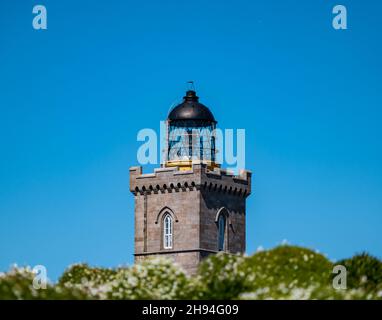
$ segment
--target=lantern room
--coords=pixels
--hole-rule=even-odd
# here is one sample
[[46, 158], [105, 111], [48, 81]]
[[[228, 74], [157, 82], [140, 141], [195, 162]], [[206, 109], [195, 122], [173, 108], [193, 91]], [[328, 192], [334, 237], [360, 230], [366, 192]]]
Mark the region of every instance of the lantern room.
[[170, 112], [167, 119], [165, 166], [168, 167], [178, 166], [180, 170], [191, 170], [193, 163], [205, 163], [211, 169], [220, 165], [216, 163], [216, 136], [215, 131], [217, 122], [209, 108], [199, 102], [199, 98], [194, 90], [188, 90], [183, 98], [183, 102], [173, 108]]

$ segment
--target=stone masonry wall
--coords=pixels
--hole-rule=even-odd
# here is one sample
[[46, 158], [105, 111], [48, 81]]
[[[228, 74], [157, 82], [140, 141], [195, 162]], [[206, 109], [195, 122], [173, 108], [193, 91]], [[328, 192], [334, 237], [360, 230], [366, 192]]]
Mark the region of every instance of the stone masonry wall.
[[[222, 210], [227, 217], [226, 240], [226, 252], [245, 252], [245, 199], [250, 194], [251, 174], [245, 170], [240, 176], [234, 176], [223, 170], [208, 171], [205, 165], [196, 163], [191, 171], [180, 171], [176, 168], [165, 168], [155, 169], [154, 173], [148, 174], [142, 174], [142, 167], [130, 167], [130, 189], [135, 197], [135, 256], [137, 261], [153, 256], [166, 256], [183, 266], [190, 273], [194, 273], [200, 260], [209, 254], [217, 252], [217, 227], [216, 220], [218, 211]], [[173, 249], [163, 249], [163, 217], [165, 213], [170, 213], [173, 218]]]

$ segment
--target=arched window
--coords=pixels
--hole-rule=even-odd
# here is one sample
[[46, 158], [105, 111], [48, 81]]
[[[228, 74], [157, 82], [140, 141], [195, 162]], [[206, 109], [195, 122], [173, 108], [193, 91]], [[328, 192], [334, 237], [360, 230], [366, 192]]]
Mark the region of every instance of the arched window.
[[163, 245], [164, 249], [171, 249], [173, 245], [173, 240], [172, 242], [173, 236], [173, 220], [171, 215], [167, 213], [164, 218], [163, 223]]
[[218, 251], [224, 251], [225, 249], [225, 233], [226, 219], [224, 215], [225, 214], [220, 214], [218, 220]]

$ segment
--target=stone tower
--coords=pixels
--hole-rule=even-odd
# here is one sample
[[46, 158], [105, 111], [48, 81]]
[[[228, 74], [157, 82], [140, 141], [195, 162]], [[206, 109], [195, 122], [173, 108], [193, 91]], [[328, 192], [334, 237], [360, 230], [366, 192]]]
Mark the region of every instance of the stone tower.
[[216, 122], [210, 110], [198, 101], [195, 91], [191, 90], [186, 93], [183, 102], [170, 111], [167, 121], [167, 137], [164, 163], [152, 173], [142, 174], [142, 167], [130, 167], [130, 189], [135, 199], [135, 262], [154, 256], [162, 256], [171, 258], [191, 274], [195, 272], [200, 261], [207, 256], [221, 251], [236, 253], [245, 251], [246, 197], [251, 193], [251, 173], [243, 170], [236, 176], [222, 169], [215, 159], [215, 134]]

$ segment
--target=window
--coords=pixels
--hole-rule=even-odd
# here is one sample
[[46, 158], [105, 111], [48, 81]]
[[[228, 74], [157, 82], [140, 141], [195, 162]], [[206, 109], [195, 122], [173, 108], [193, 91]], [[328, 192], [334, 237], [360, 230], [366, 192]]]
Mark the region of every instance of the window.
[[173, 227], [173, 220], [170, 214], [167, 213], [164, 218], [163, 223], [163, 236], [164, 234], [163, 241], [163, 245], [164, 249], [171, 249], [172, 247]]
[[224, 251], [225, 249], [225, 230], [226, 220], [224, 215], [222, 214], [220, 214], [218, 220], [218, 251]]

